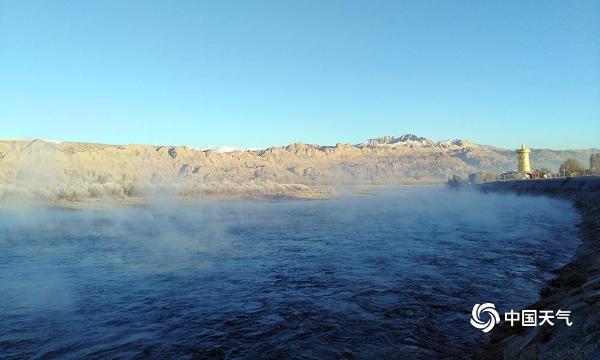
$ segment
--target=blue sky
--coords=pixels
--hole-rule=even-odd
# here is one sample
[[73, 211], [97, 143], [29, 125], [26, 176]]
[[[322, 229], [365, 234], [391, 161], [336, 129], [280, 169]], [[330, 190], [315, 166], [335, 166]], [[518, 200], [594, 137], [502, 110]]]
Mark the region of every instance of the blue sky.
[[25, 1], [0, 0], [0, 138], [40, 138], [115, 143], [258, 146], [284, 145], [296, 141], [321, 144], [352, 143], [388, 134], [412, 133], [438, 140], [457, 137], [508, 148], [525, 143], [533, 147], [560, 148], [600, 147], [600, 1], [226, 1]]

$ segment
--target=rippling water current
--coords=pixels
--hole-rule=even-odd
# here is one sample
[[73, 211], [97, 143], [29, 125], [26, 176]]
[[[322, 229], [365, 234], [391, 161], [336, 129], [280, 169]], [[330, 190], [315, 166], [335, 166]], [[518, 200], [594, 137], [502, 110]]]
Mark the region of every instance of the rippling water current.
[[575, 226], [579, 217], [569, 203], [560, 200], [448, 191], [432, 188], [376, 189], [374, 196], [315, 201], [248, 201], [178, 204], [160, 201], [147, 206], [86, 210], [26, 208], [0, 211], [0, 358], [146, 358], [372, 358], [467, 357], [487, 336], [468, 324], [473, 303], [492, 302], [500, 309], [519, 308], [535, 300], [551, 270], [568, 262], [579, 243]]

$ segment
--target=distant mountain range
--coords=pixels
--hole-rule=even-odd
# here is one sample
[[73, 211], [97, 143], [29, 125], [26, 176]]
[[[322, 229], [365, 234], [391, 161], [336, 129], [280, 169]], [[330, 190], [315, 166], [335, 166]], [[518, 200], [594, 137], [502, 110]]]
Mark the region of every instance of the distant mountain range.
[[[395, 184], [439, 183], [454, 175], [465, 176], [474, 172], [500, 172], [516, 169], [516, 155], [513, 149], [503, 149], [462, 140], [448, 140], [436, 142], [410, 133], [398, 137], [392, 136], [370, 139], [360, 144], [341, 144], [326, 146], [296, 143], [283, 147], [274, 147], [258, 150], [237, 150], [229, 148], [199, 150], [184, 146], [112, 145], [70, 142], [51, 142], [42, 140], [24, 141], [0, 141], [0, 197], [8, 197], [20, 191], [33, 197], [52, 198], [57, 192], [65, 196], [83, 197], [106, 193], [121, 195], [155, 187], [195, 189], [200, 193], [230, 193], [234, 195], [239, 191], [250, 194], [266, 192], [268, 187], [281, 189], [282, 195], [295, 185], [301, 192], [314, 185]], [[588, 167], [590, 155], [599, 150], [560, 150], [532, 149], [531, 161], [533, 168], [547, 168], [555, 171], [566, 158], [575, 158]]]

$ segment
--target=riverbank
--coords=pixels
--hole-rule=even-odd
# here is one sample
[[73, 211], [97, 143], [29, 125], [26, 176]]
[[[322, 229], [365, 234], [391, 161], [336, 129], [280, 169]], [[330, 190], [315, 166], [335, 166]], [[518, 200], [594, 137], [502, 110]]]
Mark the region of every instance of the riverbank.
[[334, 195], [334, 188], [324, 186], [309, 186], [302, 184], [283, 184], [272, 182], [251, 181], [246, 183], [222, 182], [205, 182], [199, 183], [180, 181], [172, 184], [159, 186], [147, 183], [138, 184], [134, 183], [123, 184], [117, 183], [93, 184], [80, 183], [74, 184], [41, 184], [37, 186], [29, 186], [25, 183], [7, 184], [0, 184], [0, 207], [28, 204], [36, 204], [72, 207], [107, 205], [122, 205], [147, 203], [159, 200], [182, 201], [205, 201], [239, 199], [321, 199], [330, 197]]
[[590, 359], [600, 357], [600, 177], [583, 177], [566, 179], [528, 180], [479, 184], [478, 189], [485, 192], [516, 192], [520, 194], [543, 195], [571, 199], [581, 214], [582, 221], [579, 227], [581, 233], [582, 243], [572, 261], [556, 271], [556, 278], [540, 291], [541, 299], [526, 309], [546, 310], [570, 310], [573, 325], [569, 327], [562, 323], [554, 326], [528, 327], [501, 325], [493, 330], [490, 343], [485, 346], [475, 355], [475, 359], [552, 359], [581, 358]]

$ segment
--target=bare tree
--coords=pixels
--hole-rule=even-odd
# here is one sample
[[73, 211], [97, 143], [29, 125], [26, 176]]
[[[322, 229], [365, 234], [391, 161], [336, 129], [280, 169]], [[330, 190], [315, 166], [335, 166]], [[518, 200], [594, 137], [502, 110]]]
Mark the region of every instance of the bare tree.
[[600, 153], [598, 153], [590, 155], [590, 173], [593, 175], [600, 175]]
[[561, 175], [568, 176], [575, 176], [583, 174], [585, 170], [583, 166], [579, 161], [575, 159], [569, 158], [562, 163], [559, 170]]

